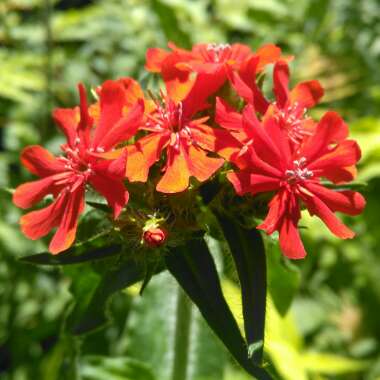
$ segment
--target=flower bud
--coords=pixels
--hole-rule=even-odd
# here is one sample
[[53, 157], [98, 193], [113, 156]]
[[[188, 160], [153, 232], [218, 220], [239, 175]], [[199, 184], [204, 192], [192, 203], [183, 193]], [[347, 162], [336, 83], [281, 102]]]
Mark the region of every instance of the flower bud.
[[145, 231], [144, 231], [142, 239], [144, 243], [148, 246], [152, 248], [156, 248], [162, 245], [163, 245], [167, 238], [168, 233], [165, 229], [161, 227], [156, 227], [158, 228], [151, 228]]

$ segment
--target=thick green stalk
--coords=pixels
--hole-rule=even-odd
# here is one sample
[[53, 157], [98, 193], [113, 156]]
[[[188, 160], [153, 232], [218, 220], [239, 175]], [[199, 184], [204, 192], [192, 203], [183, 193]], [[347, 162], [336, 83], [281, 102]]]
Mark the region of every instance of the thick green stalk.
[[176, 312], [175, 343], [174, 341], [174, 360], [171, 380], [187, 380], [189, 352], [192, 311], [192, 306], [186, 295], [181, 288], [178, 288], [178, 294]]

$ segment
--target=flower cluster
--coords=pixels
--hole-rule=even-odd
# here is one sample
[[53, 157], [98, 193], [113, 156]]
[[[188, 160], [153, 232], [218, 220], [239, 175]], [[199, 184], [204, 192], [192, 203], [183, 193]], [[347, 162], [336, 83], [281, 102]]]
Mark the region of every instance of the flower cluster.
[[[56, 157], [40, 146], [29, 146], [21, 153], [21, 163], [40, 179], [19, 186], [15, 191], [13, 201], [20, 208], [30, 208], [47, 196], [51, 196], [53, 200], [47, 207], [27, 213], [20, 221], [23, 234], [32, 239], [40, 238], [57, 228], [48, 248], [54, 254], [67, 250], [74, 241], [79, 217], [84, 210], [86, 189], [90, 187], [105, 198], [116, 220], [128, 202], [129, 196], [125, 184], [129, 182], [154, 183], [156, 192], [170, 194], [188, 191], [192, 184], [207, 181], [224, 167], [222, 178], [227, 178], [238, 196], [268, 193], [271, 198], [265, 220], [257, 227], [269, 234], [278, 231], [281, 250], [288, 258], [299, 259], [306, 255], [298, 229], [302, 208], [306, 208], [311, 215], [317, 215], [336, 236], [344, 239], [353, 237], [354, 233], [335, 216], [335, 211], [357, 216], [363, 209], [366, 201], [359, 193], [348, 190], [334, 190], [324, 184], [340, 184], [352, 181], [356, 173], [356, 164], [360, 158], [360, 149], [355, 141], [348, 139], [348, 127], [337, 113], [329, 111], [318, 122], [310, 116], [309, 109], [315, 106], [324, 94], [320, 83], [314, 80], [300, 83], [290, 89], [288, 63], [293, 58], [284, 56], [276, 45], [266, 45], [255, 51], [243, 44], [198, 44], [188, 51], [169, 43], [170, 50], [154, 48], [148, 50], [146, 69], [161, 76], [165, 87], [157, 92], [145, 94], [137, 82], [130, 78], [107, 81], [96, 89], [97, 98], [93, 104], [89, 104], [83, 85], [79, 85], [80, 106], [68, 109], [56, 109], [53, 113], [54, 120], [67, 138], [67, 143], [61, 146], [62, 155]], [[153, 230], [143, 230], [143, 237], [149, 246], [156, 247], [164, 243], [170, 231], [155, 225]], [[273, 66], [273, 99], [267, 98], [260, 85], [265, 74]]]

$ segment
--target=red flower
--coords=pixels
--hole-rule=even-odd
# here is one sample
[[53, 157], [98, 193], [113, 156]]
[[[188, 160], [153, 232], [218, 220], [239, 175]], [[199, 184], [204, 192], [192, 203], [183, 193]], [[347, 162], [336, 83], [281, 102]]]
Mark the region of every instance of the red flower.
[[365, 205], [365, 200], [359, 193], [351, 191], [334, 191], [323, 186], [320, 178], [326, 178], [335, 183], [341, 181], [341, 173], [345, 171], [347, 167], [354, 165], [360, 158], [360, 149], [355, 141], [347, 140], [348, 128], [339, 115], [333, 112], [327, 112], [317, 125], [314, 133], [298, 151], [292, 151], [287, 134], [274, 117], [267, 118], [263, 123], [259, 123], [252, 106], [247, 106], [243, 114], [243, 121], [246, 129], [253, 141], [253, 147], [249, 151], [249, 165], [237, 172], [228, 173], [228, 178], [239, 195], [248, 193], [252, 195], [263, 192], [276, 192], [269, 205], [269, 211], [264, 221], [258, 228], [265, 230], [269, 235], [278, 230], [281, 249], [287, 257], [295, 259], [303, 258], [306, 254], [297, 227], [301, 215], [300, 210], [302, 204], [307, 208], [310, 214], [319, 216], [331, 231], [337, 236], [344, 239], [353, 237], [354, 233], [347, 227], [333, 214], [338, 211], [351, 215], [357, 215], [362, 211]]
[[219, 88], [226, 80], [230, 70], [238, 70], [241, 64], [251, 57], [256, 57], [259, 62], [257, 68], [258, 71], [262, 71], [267, 64], [276, 62], [281, 56], [281, 49], [274, 45], [270, 44], [262, 46], [254, 53], [247, 45], [239, 44], [217, 44], [213, 43], [205, 44], [203, 43], [194, 45], [191, 51], [179, 48], [174, 43], [169, 43], [170, 51], [158, 48], [154, 48], [148, 49], [146, 56], [146, 68], [148, 71], [160, 73], [165, 81], [168, 93], [172, 98], [178, 95], [183, 96], [187, 94], [194, 82], [194, 78], [190, 76], [192, 72], [214, 75], [219, 78]]
[[274, 117], [277, 121], [280, 127], [286, 131], [290, 139], [296, 148], [303, 141], [305, 136], [311, 136], [315, 127], [315, 123], [306, 113], [308, 109], [316, 105], [323, 95], [323, 89], [317, 80], [313, 80], [304, 82], [297, 84], [290, 92], [289, 87], [289, 71], [288, 64], [284, 61], [279, 61], [275, 63], [273, 74], [273, 90], [276, 100], [275, 102], [271, 103], [267, 101], [258, 87], [256, 81], [256, 76], [260, 62], [257, 57], [254, 57], [241, 65], [239, 72], [233, 74], [232, 83], [238, 94], [246, 101], [251, 104], [262, 114], [264, 119], [270, 117]]
[[42, 209], [31, 212], [21, 217], [20, 222], [23, 233], [33, 240], [47, 235], [51, 229], [58, 227], [49, 246], [50, 253], [56, 254], [69, 248], [75, 239], [78, 219], [85, 207], [84, 198], [87, 183], [105, 197], [108, 203], [113, 209], [113, 215], [116, 219], [128, 200], [128, 193], [125, 188], [123, 181], [126, 169], [126, 152], [118, 158], [113, 160], [107, 160], [101, 157], [118, 144], [127, 140], [136, 132], [141, 122], [143, 111], [143, 105], [139, 102], [126, 115], [122, 109], [126, 103], [126, 94], [124, 88], [120, 82], [106, 81], [99, 91], [99, 114], [94, 129], [94, 120], [89, 114], [85, 90], [83, 86], [79, 85], [80, 101], [80, 108], [68, 109], [56, 109], [53, 114], [54, 119], [67, 138], [67, 144], [60, 146], [64, 156], [55, 157], [41, 146], [30, 146], [24, 149], [21, 155], [21, 160], [24, 166], [32, 173], [41, 179], [20, 185], [14, 193], [13, 200], [16, 205], [22, 208], [30, 208], [51, 193], [54, 199], [50, 205]]
[[181, 101], [177, 101], [170, 97], [162, 95], [162, 100], [156, 100], [155, 109], [147, 116], [147, 120], [143, 128], [151, 133], [140, 139], [136, 144], [143, 153], [149, 167], [161, 158], [164, 150], [166, 154], [166, 163], [163, 169], [164, 174], [158, 183], [156, 189], [161, 192], [168, 193], [176, 193], [186, 190], [189, 185], [189, 178], [193, 176], [202, 182], [206, 180], [216, 172], [223, 164], [224, 159], [208, 157], [206, 152], [215, 152], [217, 141], [223, 140], [221, 134], [228, 139], [228, 135], [225, 131], [212, 128], [205, 123], [209, 117], [195, 118], [196, 113], [208, 107], [206, 100], [209, 94], [213, 93], [218, 85], [218, 79], [207, 74], [200, 74], [188, 95]]

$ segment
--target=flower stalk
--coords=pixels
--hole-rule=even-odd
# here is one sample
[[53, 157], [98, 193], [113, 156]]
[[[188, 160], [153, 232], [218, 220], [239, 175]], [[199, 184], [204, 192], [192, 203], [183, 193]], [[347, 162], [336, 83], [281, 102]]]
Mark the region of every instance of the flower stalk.
[[189, 299], [182, 289], [178, 286], [177, 294], [176, 317], [174, 352], [174, 359], [171, 380], [187, 380], [189, 361], [190, 335], [191, 333], [192, 306]]

